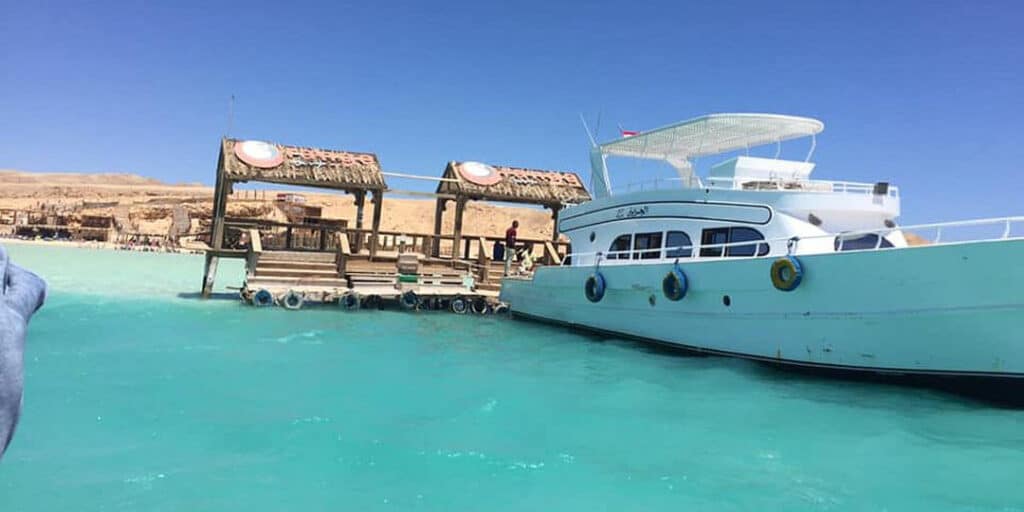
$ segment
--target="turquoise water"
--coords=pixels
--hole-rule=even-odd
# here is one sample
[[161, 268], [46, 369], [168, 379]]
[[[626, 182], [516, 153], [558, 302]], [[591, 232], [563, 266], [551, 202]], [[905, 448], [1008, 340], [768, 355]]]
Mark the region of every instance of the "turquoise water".
[[[193, 298], [201, 279], [202, 257], [11, 245], [12, 258], [46, 276], [52, 286], [49, 301], [30, 326], [27, 353], [27, 384], [23, 422], [0, 468], [0, 511], [104, 510], [586, 510], [1024, 510], [1024, 411], [1003, 410], [933, 391], [799, 376], [736, 360], [678, 356], [626, 341], [585, 337], [562, 329], [511, 320], [429, 313], [256, 310], [229, 299], [202, 301]], [[218, 287], [240, 283], [239, 265], [222, 266]]]

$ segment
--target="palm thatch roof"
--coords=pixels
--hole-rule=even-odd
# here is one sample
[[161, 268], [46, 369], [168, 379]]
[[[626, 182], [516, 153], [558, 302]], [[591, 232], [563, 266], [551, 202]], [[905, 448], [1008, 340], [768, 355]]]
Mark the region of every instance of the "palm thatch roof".
[[[379, 160], [375, 154], [302, 147], [223, 138], [221, 148], [219, 165], [226, 179], [235, 182], [253, 181], [343, 190], [366, 190], [383, 191], [386, 187]], [[241, 148], [254, 145], [263, 151], [262, 159], [255, 159]]]
[[570, 172], [539, 170], [504, 166], [491, 166], [474, 162], [449, 162], [442, 177], [447, 180], [440, 183], [437, 190], [437, 194], [450, 194], [473, 200], [481, 200], [533, 204], [557, 208], [567, 204], [576, 204], [589, 201], [591, 197], [577, 174]]

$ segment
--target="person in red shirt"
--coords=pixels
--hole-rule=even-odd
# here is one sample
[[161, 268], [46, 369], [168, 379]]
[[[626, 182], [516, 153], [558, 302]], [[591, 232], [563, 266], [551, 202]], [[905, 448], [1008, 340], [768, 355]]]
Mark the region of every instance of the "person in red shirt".
[[506, 230], [505, 239], [505, 262], [504, 275], [508, 276], [510, 274], [512, 262], [514, 261], [515, 255], [515, 247], [517, 240], [517, 229], [519, 225], [518, 220], [513, 220], [511, 227]]

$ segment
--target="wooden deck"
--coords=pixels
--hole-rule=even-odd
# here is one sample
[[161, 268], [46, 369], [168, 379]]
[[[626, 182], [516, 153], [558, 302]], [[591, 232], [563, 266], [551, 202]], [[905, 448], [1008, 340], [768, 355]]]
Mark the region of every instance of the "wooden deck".
[[[240, 296], [252, 303], [257, 303], [256, 295], [265, 290], [277, 304], [284, 304], [289, 293], [301, 296], [303, 305], [314, 303], [338, 303], [345, 298], [351, 302], [353, 294], [362, 303], [378, 305], [387, 304], [410, 306], [410, 302], [415, 302], [414, 308], [457, 309], [453, 303], [458, 299], [478, 306], [481, 299], [489, 311], [498, 307], [501, 268], [493, 264], [481, 267], [474, 262], [428, 257], [395, 251], [379, 251], [372, 259], [367, 251], [357, 253], [352, 251], [346, 236], [338, 235], [335, 252], [263, 250], [259, 231], [253, 227], [248, 234], [250, 246], [247, 250], [215, 251], [219, 257], [246, 258], [246, 281]], [[399, 257], [407, 264], [410, 259], [416, 260], [413, 272], [399, 273]]]

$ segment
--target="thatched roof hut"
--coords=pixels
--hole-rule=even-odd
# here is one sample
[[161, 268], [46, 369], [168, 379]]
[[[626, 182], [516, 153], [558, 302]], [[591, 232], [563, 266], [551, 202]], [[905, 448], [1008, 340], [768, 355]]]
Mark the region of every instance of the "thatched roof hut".
[[[453, 257], [458, 257], [462, 240], [463, 213], [467, 202], [473, 200], [492, 201], [539, 205], [551, 209], [554, 226], [553, 241], [558, 239], [557, 225], [559, 212], [565, 205], [581, 203], [592, 199], [579, 176], [571, 172], [538, 170], [506, 166], [494, 166], [476, 162], [449, 162], [437, 189], [438, 198], [435, 213], [434, 233], [435, 240], [439, 240], [442, 228], [442, 216], [450, 199], [456, 202], [454, 225]], [[435, 241], [433, 256], [440, 256], [440, 244]]]
[[361, 190], [379, 191], [386, 188], [379, 161], [376, 154], [273, 144], [256, 141], [242, 141], [225, 138], [222, 142], [220, 167], [228, 180], [235, 182], [253, 181], [334, 189], [350, 192]]
[[533, 204], [558, 208], [567, 204], [577, 204], [590, 200], [590, 196], [578, 175], [571, 172], [551, 171], [502, 166], [491, 166], [474, 162], [449, 162], [443, 174], [444, 181], [440, 182], [436, 193], [453, 195], [471, 200], [481, 200]]
[[[204, 273], [203, 296], [210, 296], [218, 257], [242, 257], [238, 253], [224, 247], [227, 204], [234, 183], [259, 182], [338, 190], [353, 194], [357, 208], [356, 230], [362, 230], [363, 211], [367, 193], [371, 194], [374, 207], [371, 231], [370, 258], [375, 256], [377, 248], [377, 234], [380, 226], [382, 195], [387, 188], [378, 158], [375, 154], [285, 145], [253, 140], [242, 140], [223, 138], [220, 146], [212, 216], [211, 250], [207, 251]], [[360, 251], [359, 243], [355, 243], [355, 251]]]

